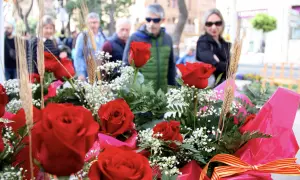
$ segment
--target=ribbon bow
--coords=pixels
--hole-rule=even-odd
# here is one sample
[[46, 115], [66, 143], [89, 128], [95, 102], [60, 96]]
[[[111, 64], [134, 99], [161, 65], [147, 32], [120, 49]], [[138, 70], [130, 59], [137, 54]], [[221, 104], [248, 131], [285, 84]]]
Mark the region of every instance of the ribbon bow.
[[251, 170], [256, 171], [258, 171], [264, 173], [270, 173], [292, 175], [300, 175], [300, 165], [296, 164], [296, 158], [290, 158], [278, 160], [273, 161], [263, 165], [256, 165], [254, 166], [242, 161], [242, 160], [232, 155], [226, 154], [219, 154], [215, 156], [214, 156], [205, 167], [201, 173], [200, 178], [200, 180], [204, 180], [204, 178], [206, 175], [208, 168], [208, 167], [211, 162], [220, 162], [226, 164], [230, 166], [223, 166], [215, 167], [211, 180], [218, 180], [223, 177], [226, 177], [241, 173], [243, 173]]

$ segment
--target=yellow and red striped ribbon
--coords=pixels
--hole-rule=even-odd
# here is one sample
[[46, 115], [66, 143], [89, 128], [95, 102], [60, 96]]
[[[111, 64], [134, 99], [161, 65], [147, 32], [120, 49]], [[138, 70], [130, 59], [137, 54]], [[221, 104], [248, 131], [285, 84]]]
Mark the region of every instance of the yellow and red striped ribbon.
[[200, 180], [204, 180], [204, 178], [206, 175], [208, 168], [209, 164], [212, 162], [219, 162], [229, 165], [227, 166], [223, 166], [215, 167], [211, 180], [218, 180], [221, 178], [230, 176], [248, 171], [256, 171], [264, 173], [286, 174], [287, 175], [300, 175], [300, 165], [296, 164], [296, 158], [290, 158], [278, 160], [267, 163], [263, 165], [259, 165], [253, 166], [232, 155], [226, 154], [218, 154], [212, 158], [202, 171], [200, 176]]

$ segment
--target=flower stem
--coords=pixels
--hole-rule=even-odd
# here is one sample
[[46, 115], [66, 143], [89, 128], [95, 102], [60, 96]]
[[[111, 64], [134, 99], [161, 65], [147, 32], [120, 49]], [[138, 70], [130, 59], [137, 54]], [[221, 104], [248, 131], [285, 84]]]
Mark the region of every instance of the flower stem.
[[134, 75], [134, 79], [132, 85], [134, 85], [136, 81], [138, 73], [138, 68], [135, 68]]
[[71, 178], [68, 176], [60, 176], [56, 178], [59, 180], [69, 180]]
[[198, 90], [196, 87], [194, 90], [194, 129], [196, 129], [197, 114], [198, 110], [197, 112], [198, 100]]
[[40, 80], [41, 90], [41, 109], [43, 109], [45, 104], [44, 101], [44, 76], [40, 76]]
[[74, 90], [77, 90], [74, 84], [72, 79], [67, 79], [67, 80], [70, 84]]

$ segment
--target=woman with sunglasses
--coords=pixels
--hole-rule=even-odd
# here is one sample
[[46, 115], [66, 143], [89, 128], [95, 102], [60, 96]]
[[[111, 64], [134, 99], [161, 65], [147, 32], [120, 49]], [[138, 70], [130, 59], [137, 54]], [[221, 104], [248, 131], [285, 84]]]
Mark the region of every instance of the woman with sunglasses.
[[219, 83], [223, 82], [226, 78], [227, 67], [228, 67], [230, 57], [230, 43], [226, 42], [221, 36], [224, 30], [224, 20], [222, 15], [218, 9], [212, 9], [205, 13], [204, 20], [204, 26], [205, 34], [200, 37], [197, 42], [197, 46], [196, 57], [197, 60], [206, 63], [211, 64], [216, 67], [216, 71], [214, 73], [214, 77], [211, 77], [209, 84], [212, 85], [217, 77], [218, 77], [222, 74], [221, 80]]

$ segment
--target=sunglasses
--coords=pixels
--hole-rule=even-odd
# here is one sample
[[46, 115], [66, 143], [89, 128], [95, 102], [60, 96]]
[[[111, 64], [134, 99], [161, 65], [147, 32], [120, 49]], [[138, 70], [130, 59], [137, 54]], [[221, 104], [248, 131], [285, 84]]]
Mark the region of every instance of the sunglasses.
[[218, 21], [214, 22], [207, 22], [206, 21], [205, 26], [210, 27], [214, 25], [219, 26], [221, 26], [223, 24], [222, 21]]
[[159, 23], [161, 20], [161, 18], [145, 18], [148, 23], [150, 23], [152, 21], [155, 23]]

